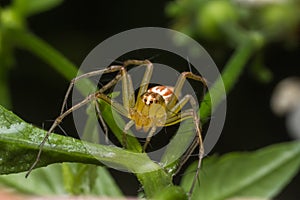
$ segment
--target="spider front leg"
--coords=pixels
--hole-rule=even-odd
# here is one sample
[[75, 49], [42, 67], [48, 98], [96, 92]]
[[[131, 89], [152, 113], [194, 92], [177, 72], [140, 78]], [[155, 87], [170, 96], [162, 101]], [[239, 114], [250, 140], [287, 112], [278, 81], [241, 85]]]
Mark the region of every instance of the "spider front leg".
[[150, 130], [146, 138], [146, 141], [143, 146], [143, 152], [145, 152], [147, 147], [150, 142], [152, 137], [156, 131], [157, 129], [156, 125], [155, 127], [154, 125]]
[[[111, 66], [105, 69], [95, 71], [80, 75], [72, 80], [66, 93], [63, 103], [60, 116], [56, 118], [50, 129], [49, 129], [39, 147], [39, 150], [36, 159], [24, 177], [28, 177], [31, 172], [35, 167], [39, 161], [41, 156], [43, 147], [51, 134], [56, 127], [61, 123], [63, 119], [74, 111], [80, 108], [89, 103], [97, 101], [97, 99], [101, 99], [111, 105], [117, 112], [126, 117], [130, 116], [129, 115], [129, 108], [134, 107], [135, 103], [134, 92], [132, 82], [130, 77], [126, 71], [125, 67], [129, 65], [146, 65], [147, 69], [144, 77], [142, 82], [143, 84], [140, 89], [139, 93], [143, 92], [148, 87], [149, 79], [145, 76], [151, 75], [152, 71], [152, 66], [151, 62], [146, 60], [144, 61], [133, 60], [125, 61], [124, 66], [115, 65], [117, 66]], [[68, 98], [72, 89], [77, 81], [81, 79], [108, 73], [117, 72], [115, 71], [120, 71], [120, 73], [116, 75], [116, 77], [96, 92], [87, 96], [87, 97], [80, 102], [69, 109], [65, 111], [64, 110]], [[123, 76], [123, 92], [124, 92], [123, 96], [124, 106], [112, 100], [103, 93], [108, 89], [114, 86], [121, 78]], [[96, 105], [96, 110], [101, 122], [104, 124], [104, 131], [107, 132], [107, 128], [99, 111], [101, 110]]]
[[[80, 80], [82, 79], [91, 77], [103, 74], [105, 74], [119, 71], [124, 67], [120, 65], [113, 65], [109, 67], [104, 69], [103, 69], [90, 72], [80, 75], [71, 80], [71, 81], [68, 88], [66, 93], [64, 99], [61, 109], [60, 115], [62, 115], [64, 112], [70, 93], [72, 90], [75, 84], [76, 83]], [[105, 125], [104, 120], [100, 112], [99, 106], [97, 102], [95, 103], [94, 103], [97, 114], [98, 117], [103, 127], [104, 132], [106, 137], [106, 141], [108, 141], [108, 128], [106, 124]], [[102, 93], [106, 91], [106, 90], [110, 88], [117, 83], [121, 76], [119, 73], [114, 79], [107, 84], [102, 87], [99, 91]]]
[[141, 82], [140, 87], [138, 94], [138, 98], [140, 96], [147, 91], [150, 80], [152, 75], [153, 69], [153, 64], [148, 60], [141, 61], [139, 60], [129, 60], [124, 62], [124, 67], [126, 67], [130, 65], [134, 65], [139, 66], [145, 65], [146, 67], [146, 69], [143, 78]]
[[[123, 145], [126, 149], [127, 144], [127, 140], [126, 137], [130, 128], [134, 125], [136, 124], [136, 120], [134, 116], [135, 109], [138, 103], [140, 103], [138, 99], [135, 103], [134, 91], [132, 82], [131, 77], [125, 70], [124, 73], [123, 78], [122, 86], [123, 100], [123, 104], [129, 113], [128, 118], [132, 119], [125, 125], [125, 126], [123, 130], [123, 135], [122, 139]], [[142, 61], [136, 60], [129, 60], [124, 63], [124, 67], [131, 65], [141, 66], [145, 65], [146, 67], [143, 78], [141, 82], [140, 87], [138, 93], [138, 98], [147, 91], [150, 80], [152, 75], [153, 69], [153, 65], [150, 61], [146, 60]], [[145, 151], [145, 148], [143, 148], [143, 151]]]
[[[189, 196], [192, 194], [201, 166], [202, 159], [204, 154], [203, 142], [202, 139], [200, 123], [200, 117], [198, 117], [196, 106], [197, 106], [196, 101], [191, 95], [187, 95], [182, 98], [180, 102], [178, 102], [171, 111], [169, 111], [170, 115], [167, 120], [166, 122], [166, 126], [169, 126], [191, 118], [193, 119], [194, 129], [195, 127], [196, 133], [196, 142], [193, 141], [193, 142], [187, 152], [183, 157], [185, 157], [180, 161], [182, 161], [179, 166], [178, 171], [193, 151], [198, 143], [199, 147], [199, 159], [196, 171], [192, 185], [189, 192]], [[182, 113], [178, 113], [183, 106], [189, 102], [191, 104], [192, 108], [181, 112]]]
[[[99, 91], [99, 92], [103, 93], [108, 89], [114, 86], [120, 80], [122, 76], [124, 76], [123, 81], [123, 87], [127, 87], [128, 85], [128, 89], [123, 96], [124, 105], [127, 111], [128, 111], [128, 99], [129, 99], [133, 100], [130, 104], [134, 104], [134, 97], [134, 93], [132, 87], [132, 83], [131, 78], [127, 75], [125, 67], [120, 65], [113, 65], [109, 67], [104, 69], [103, 69], [86, 73], [76, 77], [72, 79], [65, 95], [63, 103], [61, 109], [61, 116], [64, 112], [64, 110], [71, 91], [74, 86], [79, 80], [99, 75], [120, 71], [120, 74], [119, 74], [112, 80], [107, 84], [102, 87]], [[99, 104], [95, 101], [94, 106], [95, 104], [95, 109], [98, 117], [103, 127], [106, 138], [106, 141], [108, 141], [108, 128], [102, 116], [100, 111]]]
[[[110, 73], [114, 72], [119, 71], [124, 67], [120, 65], [113, 65], [109, 67], [104, 69], [99, 70], [86, 73], [78, 76], [71, 80], [71, 81], [68, 88], [64, 98], [63, 104], [62, 105], [60, 114], [63, 114], [64, 110], [65, 110], [66, 104], [73, 87], [74, 87], [75, 83], [84, 78], [87, 78], [103, 74]], [[107, 85], [101, 88], [102, 93], [103, 92], [110, 88], [112, 85], [117, 83], [117, 79], [115, 77], [115, 79], [112, 83], [112, 84]]]
[[[167, 119], [167, 125], [171, 125], [179, 122], [186, 119], [187, 118], [193, 118], [193, 120], [195, 127], [197, 135], [199, 147], [199, 159], [197, 168], [196, 172], [191, 188], [189, 192], [189, 195], [191, 195], [195, 185], [201, 166], [201, 162], [204, 155], [204, 150], [201, 132], [200, 121], [200, 116], [198, 115], [197, 106], [196, 100], [190, 95], [187, 95], [184, 97], [176, 104], [177, 99], [181, 92], [184, 84], [187, 78], [197, 81], [201, 82], [203, 85], [203, 95], [205, 94], [207, 86], [206, 80], [200, 76], [196, 75], [191, 72], [183, 72], [178, 79], [174, 88], [174, 92], [167, 106], [167, 109], [170, 113]], [[189, 101], [192, 107], [192, 110], [188, 110], [183, 112], [178, 116], [176, 116], [176, 115], [184, 106]], [[191, 147], [194, 150], [195, 146], [194, 141]], [[188, 150], [189, 155], [193, 151], [189, 150]], [[183, 159], [184, 162], [187, 159]], [[186, 154], [185, 156], [190, 156]]]
[[113, 101], [105, 95], [103, 94], [103, 90], [104, 91], [116, 84], [121, 77], [123, 77], [119, 73], [116, 77], [104, 86], [98, 91], [94, 93], [89, 95], [83, 100], [66, 111], [62, 113], [59, 117], [57, 117], [52, 125], [46, 134], [44, 138], [39, 146], [39, 150], [36, 159], [24, 177], [28, 177], [31, 172], [37, 164], [39, 161], [42, 153], [43, 147], [51, 134], [57, 126], [61, 123], [63, 119], [74, 111], [80, 108], [89, 103], [98, 100], [96, 99], [101, 99], [112, 105], [119, 113], [125, 116], [128, 116], [128, 113], [126, 109], [121, 105], [117, 103], [113, 103]]
[[206, 91], [207, 85], [206, 80], [202, 77], [198, 75], [196, 75], [191, 72], [184, 72], [182, 73], [181, 73], [174, 87], [174, 91], [172, 96], [167, 106], [168, 109], [172, 109], [176, 104], [177, 98], [179, 97], [182, 90], [184, 84], [187, 78], [190, 79], [201, 82], [203, 85], [203, 95]]

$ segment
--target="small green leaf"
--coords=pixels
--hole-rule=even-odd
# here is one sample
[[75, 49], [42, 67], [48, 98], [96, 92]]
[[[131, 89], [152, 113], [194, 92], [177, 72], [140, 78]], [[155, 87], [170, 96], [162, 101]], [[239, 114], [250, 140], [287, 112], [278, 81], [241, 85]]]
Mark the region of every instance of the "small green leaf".
[[72, 169], [72, 165], [68, 163], [62, 163], [62, 169], [61, 167], [62, 172], [64, 187], [66, 191], [70, 194], [73, 194], [74, 178], [75, 180], [74, 176], [75, 177], [74, 173]]
[[119, 197], [123, 195], [115, 182], [112, 178], [109, 173], [104, 167], [100, 167], [95, 165], [89, 165], [78, 163], [63, 163], [64, 180], [67, 180], [65, 186], [71, 195], [93, 195], [102, 196]]
[[57, 6], [63, 2], [63, 0], [14, 0], [13, 5], [13, 9], [19, 14], [26, 17], [27, 16], [33, 15], [39, 13], [52, 9], [52, 8]]
[[62, 173], [60, 164], [54, 164], [45, 168], [41, 168], [33, 171], [30, 178], [25, 179], [25, 173], [12, 174], [8, 175], [4, 175], [0, 176], [0, 185], [13, 188], [18, 191], [24, 193], [28, 194], [43, 195], [54, 195], [66, 194], [63, 185]]
[[[200, 184], [196, 186], [192, 199], [198, 199], [221, 200], [237, 197], [248, 197], [271, 198], [278, 194], [286, 184], [288, 184], [292, 177], [296, 174], [299, 169], [300, 163], [300, 142], [298, 141], [273, 145], [251, 153], [230, 153], [221, 157], [213, 156], [204, 160], [202, 169], [200, 173]], [[181, 184], [187, 192], [191, 185], [196, 167], [196, 162], [185, 173]]]
[[[100, 196], [119, 197], [123, 196], [120, 190], [105, 168], [92, 165], [85, 165], [78, 163], [64, 163], [62, 164], [52, 164], [45, 168], [40, 168], [33, 171], [29, 178], [25, 179], [25, 172], [21, 173], [5, 175], [0, 176], [0, 185], [12, 188], [22, 193], [30, 194], [35, 195], [57, 195], [70, 194], [75, 195], [74, 188], [80, 189], [87, 188], [76, 195], [95, 195]], [[90, 172], [89, 170], [93, 169], [95, 173], [93, 178], [94, 182], [92, 183], [80, 182], [78, 178], [71, 181], [70, 177], [75, 177], [76, 175], [72, 173], [72, 169], [78, 168], [78, 166], [84, 166], [89, 168], [84, 171], [84, 173], [77, 173], [77, 177], [81, 175], [81, 179], [85, 179], [86, 174]], [[68, 185], [73, 187], [71, 188], [66, 188], [66, 182], [68, 182]]]
[[109, 173], [108, 172], [104, 167], [97, 167], [96, 172], [96, 176], [99, 178], [97, 178], [92, 186], [91, 191], [91, 193], [95, 195], [110, 196], [118, 197], [122, 196], [122, 193], [118, 187], [115, 182], [111, 177], [112, 176], [108, 176]]

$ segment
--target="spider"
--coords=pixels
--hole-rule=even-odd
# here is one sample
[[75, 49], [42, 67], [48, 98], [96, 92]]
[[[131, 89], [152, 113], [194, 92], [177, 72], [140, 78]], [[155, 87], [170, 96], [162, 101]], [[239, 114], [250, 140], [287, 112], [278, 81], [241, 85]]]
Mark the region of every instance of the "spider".
[[[144, 152], [151, 139], [158, 127], [170, 126], [192, 117], [197, 136], [187, 153], [189, 154], [194, 150], [195, 145], [199, 145], [199, 159], [196, 174], [190, 192], [191, 193], [195, 184], [199, 172], [204, 151], [202, 141], [200, 122], [200, 118], [197, 111], [197, 103], [193, 96], [188, 94], [179, 99], [182, 88], [187, 78], [202, 82], [204, 93], [207, 87], [205, 79], [200, 76], [196, 75], [191, 72], [185, 72], [181, 73], [174, 87], [166, 86], [156, 86], [148, 89], [153, 70], [153, 64], [148, 60], [127, 60], [121, 65], [112, 65], [107, 68], [83, 74], [73, 79], [70, 84], [65, 96], [60, 114], [55, 120], [40, 145], [39, 151], [35, 161], [30, 168], [25, 177], [27, 177], [39, 161], [42, 151], [43, 146], [53, 131], [62, 121], [65, 117], [74, 111], [89, 103], [94, 102], [100, 99], [108, 103], [120, 114], [128, 118], [129, 122], [125, 126], [123, 130], [123, 146], [126, 147], [126, 135], [130, 128], [135, 125], [136, 129], [148, 133], [143, 148]], [[114, 72], [119, 72], [114, 78], [95, 92], [90, 94], [77, 104], [65, 111], [64, 110], [69, 95], [75, 83], [79, 80], [85, 78], [103, 74], [113, 73]], [[145, 71], [136, 98], [131, 77], [127, 71], [128, 66], [145, 66]], [[119, 80], [122, 84], [122, 104], [109, 97], [104, 92], [116, 85]], [[99, 118], [104, 130], [107, 136], [108, 131], [100, 112], [99, 104], [95, 102], [95, 107]], [[191, 109], [181, 110], [188, 103], [190, 103]], [[185, 163], [187, 158], [183, 159]]]

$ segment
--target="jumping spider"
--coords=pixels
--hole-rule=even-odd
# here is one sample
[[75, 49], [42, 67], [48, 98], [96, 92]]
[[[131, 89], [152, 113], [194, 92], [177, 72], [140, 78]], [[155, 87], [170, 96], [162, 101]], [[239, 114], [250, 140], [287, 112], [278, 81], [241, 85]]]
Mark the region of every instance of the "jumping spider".
[[[191, 193], [195, 184], [199, 172], [204, 151], [202, 141], [200, 122], [200, 118], [198, 114], [196, 101], [192, 95], [188, 94], [179, 99], [179, 97], [186, 79], [190, 79], [201, 82], [205, 92], [207, 85], [205, 79], [198, 75], [196, 75], [191, 72], [185, 72], [181, 73], [174, 87], [166, 86], [156, 86], [148, 89], [153, 70], [153, 64], [147, 60], [142, 61], [138, 60], [128, 60], [123, 63], [123, 65], [113, 65], [107, 68], [83, 74], [73, 79], [66, 93], [62, 107], [60, 116], [57, 117], [41, 143], [39, 151], [36, 160], [31, 167], [25, 177], [27, 177], [39, 161], [42, 151], [43, 146], [52, 132], [62, 121], [65, 117], [74, 111], [91, 102], [95, 102], [99, 99], [107, 103], [120, 114], [126, 117], [130, 120], [125, 126], [123, 132], [123, 146], [126, 147], [126, 134], [134, 124], [136, 128], [148, 134], [142, 150], [145, 151], [153, 135], [156, 131], [157, 127], [161, 127], [173, 125], [187, 119], [193, 119], [193, 122], [197, 135], [194, 142], [188, 152], [190, 153], [195, 149], [195, 145], [199, 145], [199, 159], [196, 174], [190, 192]], [[82, 101], [65, 111], [64, 110], [69, 95], [75, 83], [82, 78], [86, 78], [103, 74], [113, 73], [114, 71], [119, 73], [109, 82], [93, 93], [84, 98]], [[134, 91], [131, 77], [127, 71], [128, 66], [145, 66], [145, 72], [138, 91], [137, 97], [135, 97], [135, 91]], [[104, 92], [116, 85], [119, 80], [122, 84], [122, 96], [123, 104], [119, 103], [108, 96]], [[95, 103], [96, 109], [100, 120], [107, 135], [108, 130], [101, 115], [99, 104]], [[188, 103], [190, 103], [191, 109], [181, 110]]]

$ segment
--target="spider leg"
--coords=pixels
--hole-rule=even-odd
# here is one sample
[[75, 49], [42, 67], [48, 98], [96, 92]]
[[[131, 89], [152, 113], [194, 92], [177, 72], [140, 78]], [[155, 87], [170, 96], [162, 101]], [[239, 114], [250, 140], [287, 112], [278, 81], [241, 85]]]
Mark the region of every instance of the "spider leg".
[[202, 83], [204, 87], [203, 88], [203, 95], [206, 91], [207, 85], [206, 81], [203, 77], [196, 75], [191, 72], [185, 72], [181, 73], [174, 87], [174, 91], [169, 102], [167, 106], [168, 110], [172, 109], [176, 104], [176, 102], [178, 98], [179, 97], [182, 90], [182, 88], [187, 78], [198, 81]]
[[[193, 119], [197, 135], [199, 147], [199, 159], [197, 168], [196, 173], [189, 192], [190, 197], [192, 193], [201, 167], [201, 162], [204, 155], [204, 150], [201, 133], [200, 122], [200, 116], [198, 116], [196, 108], [196, 101], [192, 96], [188, 95], [183, 98], [178, 104], [176, 104], [178, 97], [179, 96], [181, 92], [186, 79], [188, 78], [197, 81], [201, 82], [203, 85], [203, 94], [205, 94], [207, 86], [207, 83], [205, 79], [200, 76], [196, 75], [191, 72], [185, 72], [181, 73], [175, 85], [173, 94], [168, 104], [167, 105], [167, 110], [169, 110], [170, 116], [166, 119], [170, 119], [173, 118], [176, 113], [178, 113], [185, 104], [189, 101], [193, 109], [192, 113], [188, 115], [194, 118]], [[185, 119], [184, 118], [183, 113], [180, 114], [182, 119], [181, 121]], [[188, 154], [184, 155], [186, 156], [188, 155], [193, 151], [189, 150], [188, 149]], [[177, 121], [173, 119], [173, 124], [178, 122], [179, 118]], [[184, 163], [187, 159], [183, 159]], [[191, 147], [194, 148], [196, 147]]]
[[147, 136], [146, 141], [144, 144], [143, 148], [143, 152], [145, 152], [147, 147], [150, 142], [151, 139], [157, 128], [158, 127], [154, 126], [150, 129], [150, 131]]
[[198, 137], [195, 137], [193, 141], [188, 149], [185, 153], [181, 158], [178, 167], [177, 165], [177, 169], [174, 174], [177, 174], [180, 170], [184, 164], [185, 164], [196, 148], [198, 145], [199, 147], [199, 142]]
[[135, 103], [135, 99], [133, 85], [131, 77], [127, 72], [127, 71], [124, 66], [121, 70], [122, 80], [122, 95], [123, 105], [125, 109], [129, 112], [129, 109], [134, 107]]
[[118, 65], [114, 65], [107, 68], [90, 72], [80, 75], [71, 80], [71, 81], [68, 88], [66, 93], [64, 99], [61, 109], [61, 114], [63, 113], [66, 106], [67, 100], [73, 87], [74, 87], [75, 83], [81, 79], [86, 78], [92, 77], [95, 76], [102, 74], [104, 74], [119, 71], [123, 67]]
[[138, 97], [140, 96], [147, 91], [150, 80], [152, 75], [153, 69], [153, 64], [148, 60], [141, 61], [139, 60], [128, 60], [124, 62], [124, 67], [126, 67], [130, 65], [135, 65], [139, 66], [142, 65], [146, 65], [146, 69], [141, 83], [140, 86], [139, 92], [138, 93]]
[[97, 95], [93, 94], [87, 97], [82, 101], [66, 111], [58, 117], [57, 117], [52, 125], [46, 134], [46, 135], [43, 139], [39, 146], [39, 151], [35, 161], [31, 166], [27, 173], [26, 173], [25, 177], [28, 177], [31, 172], [36, 165], [40, 159], [40, 158], [42, 151], [43, 147], [54, 129], [61, 123], [62, 119], [63, 119], [71, 113], [76, 110], [90, 102], [96, 98], [96, 96]]
[[[124, 62], [124, 67], [121, 71], [121, 72], [123, 76], [122, 83], [123, 103], [125, 110], [126, 108], [129, 113], [131, 108], [134, 108], [135, 104], [135, 99], [133, 86], [131, 77], [127, 72], [125, 68], [131, 65], [140, 66], [145, 64], [146, 68], [143, 78], [141, 82], [139, 91], [138, 92], [138, 97], [140, 96], [147, 91], [150, 80], [152, 75], [153, 69], [153, 65], [150, 61], [146, 60], [142, 61], [138, 60], [128, 60]], [[123, 130], [123, 137], [122, 142], [123, 140], [123, 145], [126, 149], [127, 143], [127, 138], [126, 140], [128, 130], [135, 124], [135, 121], [131, 120], [125, 126]], [[127, 117], [130, 118], [130, 116]]]
[[[120, 74], [119, 74], [108, 84], [102, 87], [99, 91], [103, 92], [110, 88], [114, 85], [121, 79], [122, 83], [122, 93], [123, 107], [126, 111], [128, 113], [126, 117], [130, 118], [129, 114], [131, 107], [132, 109], [135, 105], [135, 98], [133, 85], [131, 75], [127, 72], [126, 68], [130, 65], [134, 65], [138, 66], [142, 65], [146, 65], [146, 69], [144, 77], [142, 84], [146, 86], [146, 90], [147, 89], [149, 81], [150, 78], [152, 73], [153, 67], [151, 62], [146, 60], [145, 61], [133, 60], [128, 60], [124, 62], [124, 66], [119, 68]], [[122, 145], [126, 148], [127, 144], [127, 140], [126, 138], [128, 130], [133, 126], [135, 122], [131, 120], [125, 126], [123, 132], [122, 141]], [[99, 115], [100, 120], [104, 127], [105, 126], [106, 126], [103, 119], [101, 115]], [[118, 66], [114, 66], [114, 68], [120, 67]]]
[[[69, 94], [75, 83], [79, 80], [83, 78], [86, 78], [98, 75], [117, 71], [121, 71], [121, 73], [119, 74], [112, 80], [101, 88], [100, 87], [99, 92], [103, 93], [104, 92], [108, 89], [114, 86], [122, 77], [125, 73], [123, 71], [125, 70], [124, 67], [115, 65], [117, 66], [110, 66], [109, 68], [101, 70], [99, 70], [87, 73], [79, 76], [73, 79], [70, 84], [68, 89], [62, 106], [61, 113], [62, 114], [68, 98]], [[95, 108], [96, 112], [101, 124], [102, 124], [104, 131], [107, 144], [108, 142], [108, 128], [101, 114], [101, 113], [98, 102], [96, 100], [95, 103]], [[132, 85], [132, 82], [130, 77], [129, 77], [127, 82]]]
[[[42, 152], [43, 147], [47, 141], [49, 137], [55, 128], [61, 123], [64, 118], [74, 111], [91, 102], [96, 101], [100, 99], [106, 102], [111, 105], [114, 109], [125, 117], [129, 117], [129, 108], [133, 108], [135, 105], [135, 100], [133, 87], [132, 82], [130, 75], [126, 72], [125, 68], [129, 65], [146, 65], [146, 70], [144, 74], [139, 92], [139, 95], [143, 94], [148, 88], [149, 83], [153, 70], [153, 66], [151, 62], [147, 60], [143, 61], [135, 60], [129, 60], [124, 62], [124, 66], [116, 65], [111, 66], [105, 69], [95, 71], [80, 75], [72, 80], [69, 86], [64, 99], [61, 110], [61, 114], [56, 119], [46, 134], [43, 140], [39, 146], [39, 150], [36, 159], [24, 177], [28, 177], [31, 172], [35, 167], [40, 159]], [[89, 95], [84, 99], [69, 109], [65, 111], [64, 110], [68, 98], [72, 89], [77, 81], [81, 79], [99, 75], [107, 73], [115, 72], [120, 70], [120, 73], [112, 80], [107, 84], [97, 91]], [[123, 83], [123, 91], [125, 94], [123, 97], [124, 102], [124, 106], [114, 101], [105, 95], [103, 92], [115, 85], [119, 81], [121, 77], [125, 77]], [[107, 128], [101, 115], [99, 112], [100, 110], [98, 106], [96, 106], [96, 110], [100, 119], [101, 123], [103, 123], [104, 131], [107, 132]], [[128, 130], [133, 124], [129, 122], [126, 126]]]
[[56, 127], [61, 123], [63, 119], [74, 111], [89, 103], [98, 99], [100, 99], [110, 104], [116, 110], [121, 114], [125, 116], [128, 116], [128, 113], [126, 109], [120, 104], [112, 100], [100, 91], [98, 91], [94, 93], [89, 95], [83, 100], [66, 111], [56, 118], [54, 122], [46, 134], [46, 135], [43, 140], [39, 146], [39, 151], [35, 161], [31, 166], [27, 173], [26, 173], [25, 177], [28, 177], [31, 172], [37, 164], [40, 159], [43, 147], [51, 134]]
[[[127, 66], [132, 65], [140, 66], [141, 65], [146, 65], [146, 69], [144, 77], [142, 81], [142, 86], [140, 89], [139, 94], [146, 92], [151, 75], [153, 70], [153, 66], [151, 62], [147, 60], [143, 61], [137, 60], [128, 60], [124, 62], [124, 66], [118, 65], [114, 65], [109, 67], [105, 69], [95, 71], [86, 73], [79, 76], [78, 76], [71, 81], [65, 96], [62, 106], [61, 110], [61, 114], [63, 113], [65, 106], [66, 108], [66, 103], [72, 89], [77, 81], [81, 79], [99, 75], [113, 72], [120, 71], [123, 78], [122, 82], [123, 102], [124, 107], [127, 111], [135, 105], [135, 99], [133, 86], [131, 76], [127, 73], [126, 68]], [[104, 86], [100, 89], [102, 93], [106, 90], [116, 84], [119, 79], [119, 78], [116, 77], [111, 83]], [[98, 111], [98, 115], [101, 123], [102, 123], [103, 127], [107, 127], [106, 126], [102, 117]]]
[[[193, 151], [196, 147], [197, 143], [199, 146], [199, 159], [196, 171], [192, 185], [189, 192], [189, 196], [192, 194], [201, 166], [202, 159], [204, 154], [204, 151], [202, 139], [200, 124], [200, 117], [198, 117], [197, 110], [197, 105], [196, 101], [193, 96], [189, 95], [185, 95], [169, 112], [168, 110], [169, 116], [166, 122], [166, 126], [174, 124], [189, 118], [193, 118], [194, 127], [195, 127], [197, 135], [196, 140], [196, 145], [194, 141], [192, 144], [181, 160], [180, 164], [178, 169], [186, 162], [188, 158]], [[192, 108], [184, 111], [178, 114], [178, 112], [182, 109], [184, 105], [188, 103], [188, 102], [191, 104]]]
[[103, 127], [105, 136], [105, 140], [107, 144], [109, 143], [108, 136], [108, 128], [101, 114], [100, 107], [99, 108], [99, 103], [96, 101], [94, 101], [95, 105], [95, 109], [98, 117]]
[[127, 137], [126, 137], [129, 130], [135, 123], [135, 122], [134, 120], [130, 120], [125, 126], [123, 130], [122, 141], [123, 144], [122, 144], [126, 149], [127, 145]]
[[[121, 70], [122, 80], [122, 95], [123, 105], [126, 110], [127, 110], [128, 114], [127, 118], [129, 115], [130, 109], [134, 107], [135, 103], [135, 99], [133, 85], [131, 77], [127, 72], [127, 71], [124, 66]], [[122, 139], [122, 144], [125, 149], [127, 146], [127, 140], [126, 136], [129, 129], [134, 125], [134, 121], [132, 120], [125, 125], [125, 126], [123, 130]], [[123, 64], [126, 66], [130, 65], [127, 63], [128, 64]]]

